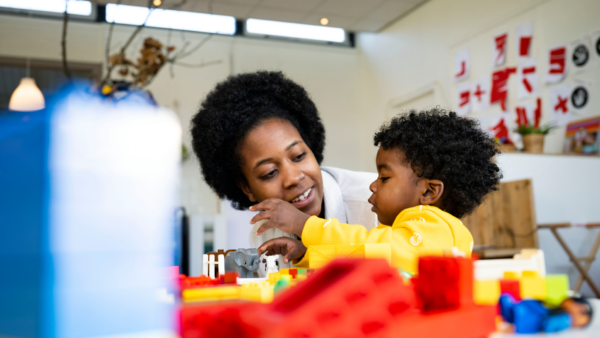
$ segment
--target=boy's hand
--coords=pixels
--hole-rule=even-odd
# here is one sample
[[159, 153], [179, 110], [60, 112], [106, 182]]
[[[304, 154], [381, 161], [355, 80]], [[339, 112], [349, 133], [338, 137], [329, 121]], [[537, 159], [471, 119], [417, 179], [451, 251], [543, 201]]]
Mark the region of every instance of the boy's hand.
[[307, 250], [303, 243], [299, 240], [287, 237], [282, 237], [269, 240], [262, 244], [258, 249], [259, 256], [266, 252], [267, 252], [267, 256], [276, 255], [284, 255], [283, 261], [287, 264], [288, 262], [293, 261], [297, 262], [301, 260], [304, 256]]
[[257, 231], [257, 235], [261, 235], [265, 231], [272, 228], [276, 228], [288, 234], [294, 234], [301, 238], [304, 225], [310, 216], [304, 213], [289, 203], [279, 199], [272, 198], [263, 201], [249, 208], [252, 211], [263, 211], [254, 216], [250, 222], [252, 224], [264, 219], [269, 219], [265, 223], [261, 225]]

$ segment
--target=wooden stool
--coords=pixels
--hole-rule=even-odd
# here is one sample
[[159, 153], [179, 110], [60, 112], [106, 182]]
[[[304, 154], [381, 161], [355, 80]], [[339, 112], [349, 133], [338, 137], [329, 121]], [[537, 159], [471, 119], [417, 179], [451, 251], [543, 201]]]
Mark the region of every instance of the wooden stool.
[[[589, 254], [587, 257], [576, 257], [559, 234], [557, 230], [560, 228], [568, 228], [572, 227], [571, 223], [559, 223], [557, 224], [552, 224], [538, 225], [538, 229], [550, 229], [569, 257], [571, 262], [575, 265], [580, 274], [574, 288], [574, 292], [579, 292], [584, 280], [588, 282], [596, 297], [600, 298], [600, 292], [589, 275], [588, 272], [595, 258], [597, 252], [600, 247], [600, 233], [599, 233]], [[577, 226], [583, 226], [590, 229], [600, 227], [600, 223], [588, 223]], [[584, 262], [584, 267], [581, 266], [580, 262]]]

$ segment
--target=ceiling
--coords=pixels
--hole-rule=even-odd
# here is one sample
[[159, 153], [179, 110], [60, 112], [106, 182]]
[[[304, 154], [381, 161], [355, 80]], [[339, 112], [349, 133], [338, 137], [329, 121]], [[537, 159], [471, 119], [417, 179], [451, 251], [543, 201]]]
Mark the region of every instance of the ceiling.
[[[187, 0], [180, 10], [233, 16], [239, 19], [253, 18], [315, 25], [319, 25], [321, 18], [328, 18], [330, 27], [338, 27], [355, 32], [376, 32], [383, 28], [427, 0]], [[121, 4], [140, 6], [146, 6], [149, 0], [122, 0]], [[163, 7], [178, 3], [183, 0], [162, 0]], [[91, 0], [94, 2], [102, 4], [118, 2], [115, 0]]]

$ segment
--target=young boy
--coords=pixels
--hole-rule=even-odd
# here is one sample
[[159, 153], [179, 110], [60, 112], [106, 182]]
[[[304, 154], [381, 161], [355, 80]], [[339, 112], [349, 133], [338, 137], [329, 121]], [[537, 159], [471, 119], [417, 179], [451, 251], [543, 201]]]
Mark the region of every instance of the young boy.
[[470, 256], [473, 246], [472, 235], [459, 219], [474, 210], [488, 193], [497, 189], [500, 177], [499, 168], [494, 162], [494, 156], [500, 152], [494, 139], [481, 129], [475, 119], [459, 118], [455, 113], [437, 109], [418, 113], [413, 111], [406, 115], [395, 117], [375, 134], [374, 142], [379, 148], [376, 161], [379, 178], [369, 186], [373, 194], [369, 199], [381, 224], [369, 232], [361, 225], [340, 224], [335, 218], [327, 220], [314, 216], [310, 217], [284, 201], [270, 199], [253, 206], [250, 210], [263, 210], [251, 222], [268, 219], [258, 230], [258, 234], [274, 227], [300, 237], [302, 242], [287, 238], [278, 238], [266, 242], [258, 249], [260, 254], [283, 254], [298, 266], [307, 266], [307, 257], [303, 257], [307, 246], [376, 243], [390, 243], [392, 248], [392, 265], [411, 274], [416, 273], [418, 256], [440, 253], [454, 247]]

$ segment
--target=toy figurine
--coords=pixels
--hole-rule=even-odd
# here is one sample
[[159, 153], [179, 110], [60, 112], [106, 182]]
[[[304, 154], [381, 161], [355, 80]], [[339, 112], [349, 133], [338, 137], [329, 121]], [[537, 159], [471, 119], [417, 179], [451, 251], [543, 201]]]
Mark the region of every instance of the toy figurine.
[[503, 294], [500, 298], [499, 302], [501, 314], [505, 321], [514, 325], [515, 332], [522, 334], [544, 332], [549, 333], [558, 332], [571, 327], [578, 328], [587, 326], [591, 321], [593, 314], [593, 310], [590, 304], [586, 299], [578, 297], [571, 297], [564, 300], [558, 308], [552, 309], [548, 308], [540, 301], [531, 299], [518, 301], [510, 294]]
[[266, 272], [267, 277], [269, 273], [275, 273], [279, 272], [278, 261], [279, 255], [275, 255], [271, 256], [266, 256], [266, 267], [265, 265]]
[[260, 260], [259, 255], [257, 249], [239, 249], [233, 252], [229, 252], [225, 258], [225, 271], [229, 272], [231, 271], [238, 272], [241, 278], [252, 278], [256, 277], [256, 272], [259, 268]]

